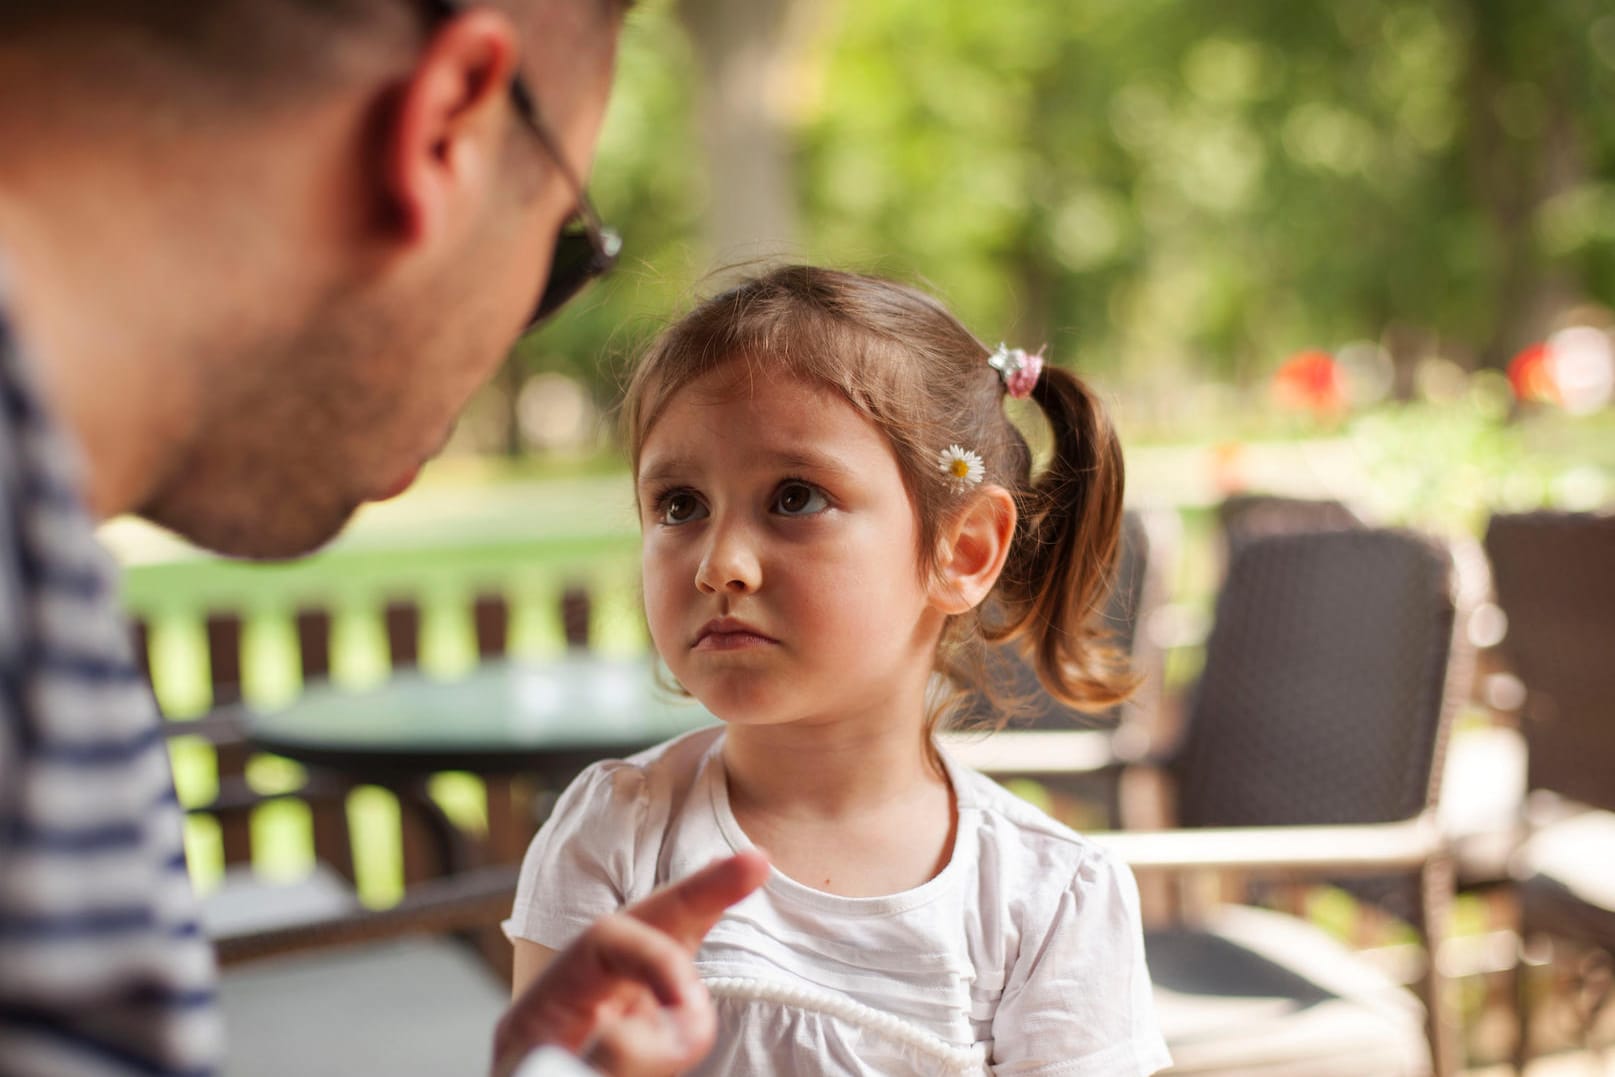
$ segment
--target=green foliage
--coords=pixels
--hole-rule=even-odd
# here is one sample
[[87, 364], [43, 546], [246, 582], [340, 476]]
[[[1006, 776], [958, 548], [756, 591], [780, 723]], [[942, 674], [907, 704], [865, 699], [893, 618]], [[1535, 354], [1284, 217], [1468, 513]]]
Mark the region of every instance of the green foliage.
[[[814, 219], [815, 253], [832, 260], [883, 258], [896, 269], [933, 279], [984, 333], [1055, 341], [1055, 353], [1104, 366], [1165, 364], [1234, 377], [1266, 369], [1290, 350], [1380, 335], [1387, 325], [1408, 324], [1475, 351], [1494, 333], [1505, 250], [1482, 190], [1492, 163], [1473, 158], [1484, 127], [1472, 114], [1489, 106], [1520, 117], [1504, 160], [1529, 159], [1547, 136], [1531, 109], [1567, 104], [1606, 176], [1614, 140], [1598, 101], [1608, 99], [1615, 23], [1581, 2], [1562, 9], [1399, 0], [1300, 5], [1270, 0], [1234, 5], [1038, 0], [1008, 6], [932, 0], [844, 6], [840, 30], [826, 42], [827, 92], [806, 131], [804, 190]], [[1550, 232], [1581, 252], [1589, 284], [1602, 283], [1611, 254], [1607, 184], [1576, 187], [1547, 216]], [[1485, 52], [1487, 35], [1509, 36], [1519, 23], [1535, 34], [1505, 56]], [[1495, 103], [1471, 101], [1476, 84], [1491, 76], [1503, 86]], [[1551, 87], [1530, 80], [1569, 72]]]
[[692, 57], [666, 3], [635, 9], [624, 32], [618, 65], [620, 76], [614, 89], [590, 184], [591, 196], [608, 224], [619, 230], [626, 241], [618, 270], [576, 300], [542, 330], [519, 343], [513, 358], [524, 370], [557, 370], [594, 386], [600, 403], [614, 401], [624, 361], [676, 310], [686, 305], [698, 268], [691, 264], [691, 245], [707, 206], [693, 107]]
[[1375, 516], [1386, 521], [1447, 533], [1480, 535], [1493, 511], [1528, 511], [1545, 507], [1588, 511], [1615, 500], [1615, 417], [1567, 418], [1552, 411], [1510, 420], [1505, 407], [1482, 388], [1467, 401], [1446, 405], [1412, 404], [1382, 408], [1354, 421], [1349, 432], [1365, 475]]
[[[1600, 0], [1537, 5], [1493, 0], [1253, 0], [1232, 6], [1149, 0], [1026, 0], [1000, 5], [953, 0], [796, 0], [803, 32], [785, 103], [807, 256], [930, 282], [983, 337], [1041, 344], [1136, 394], [1180, 385], [1186, 376], [1255, 383], [1295, 349], [1381, 339], [1395, 352], [1438, 350], [1466, 366], [1499, 364], [1571, 302], [1615, 299], [1615, 110], [1615, 17]], [[725, 208], [709, 204], [693, 107], [699, 76], [669, 4], [651, 4], [633, 14], [593, 184], [599, 205], [628, 239], [624, 269], [518, 352], [523, 367], [567, 370], [593, 385], [602, 404], [614, 399], [622, 364], [653, 330], [688, 304], [702, 277], [701, 219]]]

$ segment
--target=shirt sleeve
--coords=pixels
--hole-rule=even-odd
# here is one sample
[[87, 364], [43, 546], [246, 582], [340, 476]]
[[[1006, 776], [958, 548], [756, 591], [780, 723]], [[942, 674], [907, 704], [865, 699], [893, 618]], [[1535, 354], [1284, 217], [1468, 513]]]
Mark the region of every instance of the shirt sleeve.
[[117, 611], [113, 564], [96, 543], [91, 517], [82, 505], [77, 456], [33, 388], [32, 370], [7, 330], [4, 283], [0, 280], [0, 1072], [12, 1077], [67, 1074], [212, 1075], [224, 1055], [213, 951], [202, 927], [183, 852], [183, 821], [155, 706], [131, 659], [126, 623]]
[[1167, 1067], [1171, 1061], [1158, 1027], [1144, 951], [1137, 888], [1129, 869], [1096, 849], [1081, 862], [1069, 887], [1060, 895], [1051, 918], [1040, 930], [1029, 925], [993, 1022], [993, 1073], [1007, 1077], [1139, 1077]]
[[563, 949], [599, 917], [616, 912], [642, 891], [635, 877], [636, 852], [643, 834], [647, 805], [644, 770], [630, 763], [614, 760], [591, 765], [566, 789], [524, 856], [512, 915], [502, 925], [508, 938], [524, 939], [552, 949]]

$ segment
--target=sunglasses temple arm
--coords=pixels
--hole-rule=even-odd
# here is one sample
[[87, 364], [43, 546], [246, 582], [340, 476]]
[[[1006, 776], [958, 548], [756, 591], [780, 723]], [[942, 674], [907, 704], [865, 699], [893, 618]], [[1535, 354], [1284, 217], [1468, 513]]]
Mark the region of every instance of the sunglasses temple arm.
[[524, 84], [519, 79], [512, 81], [510, 92], [518, 111], [540, 141], [574, 194], [580, 214], [591, 235], [598, 244], [603, 236], [604, 226], [581, 181], [571, 168], [557, 141], [552, 137], [549, 127], [541, 118], [537, 105]]

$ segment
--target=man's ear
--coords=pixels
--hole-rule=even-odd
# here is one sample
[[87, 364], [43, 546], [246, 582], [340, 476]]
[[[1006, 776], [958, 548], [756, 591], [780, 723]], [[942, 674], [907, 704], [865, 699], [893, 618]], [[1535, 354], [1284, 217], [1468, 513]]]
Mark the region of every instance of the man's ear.
[[988, 596], [1002, 571], [1013, 539], [1017, 516], [1013, 498], [1003, 487], [988, 484], [973, 492], [968, 506], [939, 536], [938, 565], [931, 588], [931, 602], [934, 607], [949, 615], [964, 613], [976, 607]]
[[510, 112], [505, 103], [518, 55], [518, 32], [506, 14], [490, 8], [474, 8], [447, 21], [438, 28], [401, 88], [384, 133], [383, 181], [393, 220], [403, 241], [411, 243], [434, 237], [468, 205], [467, 199], [494, 182]]

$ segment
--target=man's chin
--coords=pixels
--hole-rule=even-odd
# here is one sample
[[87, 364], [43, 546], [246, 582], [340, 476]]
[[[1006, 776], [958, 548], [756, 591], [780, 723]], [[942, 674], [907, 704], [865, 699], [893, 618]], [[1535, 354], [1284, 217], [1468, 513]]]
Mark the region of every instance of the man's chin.
[[356, 510], [357, 505], [316, 507], [307, 505], [262, 503], [251, 506], [212, 504], [186, 508], [158, 503], [140, 510], [139, 515], [202, 548], [222, 556], [256, 560], [286, 560], [314, 553], [338, 535]]

